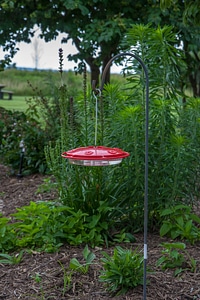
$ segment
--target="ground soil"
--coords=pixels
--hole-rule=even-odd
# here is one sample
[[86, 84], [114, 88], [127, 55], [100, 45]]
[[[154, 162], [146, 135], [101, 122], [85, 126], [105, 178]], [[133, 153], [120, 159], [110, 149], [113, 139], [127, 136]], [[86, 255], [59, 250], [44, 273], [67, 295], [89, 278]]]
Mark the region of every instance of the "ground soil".
[[[60, 300], [64, 299], [85, 300], [113, 299], [120, 300], [128, 300], [132, 299], [137, 300], [143, 299], [143, 290], [142, 285], [128, 291], [127, 295], [116, 296], [110, 295], [106, 290], [105, 286], [98, 280], [100, 271], [102, 267], [100, 259], [102, 256], [102, 250], [112, 254], [114, 247], [106, 248], [100, 248], [90, 249], [96, 254], [95, 264], [92, 264], [87, 274], [73, 273], [71, 280], [71, 284], [64, 289], [64, 277], [63, 267], [67, 270], [71, 258], [76, 257], [80, 262], [83, 258], [82, 253], [84, 246], [80, 246], [76, 247], [68, 245], [63, 245], [57, 253], [40, 253], [36, 251], [29, 252], [25, 252], [21, 262], [17, 265], [0, 264], [0, 299], [12, 300], [17, 299], [55, 299]], [[161, 242], [167, 240], [160, 238], [158, 234], [148, 233], [148, 265], [151, 269], [151, 273], [148, 273], [147, 300], [200, 300], [200, 243], [193, 245], [186, 244], [188, 252], [197, 262], [196, 270], [194, 273], [188, 270], [184, 271], [180, 277], [174, 277], [174, 270], [167, 270], [163, 271], [156, 266], [156, 261], [161, 255]], [[57, 196], [53, 192], [36, 193], [38, 187], [42, 184], [45, 177], [41, 175], [31, 175], [20, 179], [15, 176], [10, 176], [8, 168], [0, 164], [0, 209], [5, 217], [16, 211], [17, 207], [28, 205], [30, 201], [49, 200]], [[143, 249], [143, 234], [136, 234], [136, 243], [130, 244], [121, 244], [122, 247]]]

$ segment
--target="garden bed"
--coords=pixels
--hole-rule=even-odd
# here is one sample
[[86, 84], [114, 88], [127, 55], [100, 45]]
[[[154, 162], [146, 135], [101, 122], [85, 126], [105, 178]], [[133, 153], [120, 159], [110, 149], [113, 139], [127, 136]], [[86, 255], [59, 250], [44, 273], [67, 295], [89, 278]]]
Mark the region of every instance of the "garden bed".
[[[71, 279], [69, 277], [68, 268], [70, 260], [75, 257], [81, 262], [84, 258], [82, 253], [84, 246], [77, 246], [63, 245], [57, 253], [47, 253], [28, 250], [24, 252], [21, 262], [15, 265], [0, 264], [0, 299], [12, 300], [17, 299], [56, 299], [93, 300], [104, 299], [129, 300], [131, 299], [138, 300], [142, 299], [142, 286], [139, 286], [129, 291], [126, 295], [116, 296], [112, 296], [107, 292], [103, 283], [99, 282], [99, 273], [102, 268], [100, 258], [101, 260], [103, 250], [111, 254], [114, 247], [106, 248], [99, 248], [89, 249], [96, 254], [96, 258], [86, 274], [81, 274], [77, 272], [73, 272]], [[200, 242], [194, 246], [187, 244], [187, 251], [196, 261], [196, 271], [193, 273], [189, 271], [184, 271], [180, 277], [174, 277], [174, 270], [168, 270], [164, 271], [156, 267], [156, 261], [161, 255], [161, 242], [170, 240], [161, 237], [157, 234], [148, 233], [148, 265], [152, 271], [148, 275], [147, 300], [187, 300], [191, 299], [196, 300], [200, 299]], [[0, 198], [3, 215], [8, 217], [11, 213], [15, 212], [17, 207], [28, 205], [30, 201], [47, 200], [51, 200], [56, 197], [56, 192], [48, 192], [36, 193], [37, 189], [43, 182], [45, 176], [39, 175], [32, 175], [19, 179], [14, 176], [9, 176], [9, 171], [7, 167], [0, 165]], [[143, 250], [143, 234], [136, 234], [136, 243], [120, 244], [121, 247], [134, 249], [137, 248]], [[66, 285], [66, 280], [71, 283]]]

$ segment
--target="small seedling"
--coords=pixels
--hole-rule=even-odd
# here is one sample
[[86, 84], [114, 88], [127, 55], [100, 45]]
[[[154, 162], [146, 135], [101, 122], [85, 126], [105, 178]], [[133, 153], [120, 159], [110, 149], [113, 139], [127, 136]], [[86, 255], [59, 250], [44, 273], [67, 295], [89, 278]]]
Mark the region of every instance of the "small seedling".
[[13, 255], [14, 256], [4, 253], [0, 253], [0, 263], [15, 265], [13, 264], [19, 264], [21, 262], [23, 254], [23, 249], [19, 254]]
[[35, 282], [39, 284], [40, 284], [40, 289], [41, 295], [40, 299], [43, 300], [45, 299], [45, 296], [42, 283], [42, 277], [40, 273], [35, 273], [35, 275], [30, 277], [33, 279], [34, 279]]
[[75, 270], [80, 272], [84, 274], [86, 274], [88, 271], [89, 267], [94, 259], [96, 258], [95, 254], [90, 251], [87, 245], [86, 245], [83, 251], [83, 256], [85, 260], [85, 263], [80, 263], [76, 258], [72, 258], [70, 261], [70, 263], [69, 267], [71, 270]]
[[63, 273], [63, 281], [64, 285], [63, 289], [63, 293], [62, 294], [64, 298], [67, 289], [67, 285], [70, 289], [71, 285], [71, 282], [72, 272], [67, 272], [67, 270], [59, 260], [59, 263], [62, 269]]
[[40, 274], [39, 273], [35, 273], [35, 275], [33, 276], [31, 276], [34, 280], [36, 283], [40, 283], [42, 280], [42, 278]]
[[159, 258], [157, 262], [157, 266], [161, 266], [163, 270], [165, 270], [169, 268], [175, 268], [174, 276], [175, 275], [176, 276], [185, 270], [189, 270], [192, 272], [194, 272], [196, 268], [196, 260], [193, 259], [186, 250], [186, 246], [184, 243], [180, 243], [176, 242], [178, 243], [163, 243], [162, 245], [165, 249], [161, 251], [163, 255]]
[[38, 188], [36, 192], [37, 194], [41, 193], [52, 192], [54, 190], [56, 190], [56, 183], [52, 181], [52, 178], [50, 177], [46, 178], [45, 179], [44, 177], [43, 182]]

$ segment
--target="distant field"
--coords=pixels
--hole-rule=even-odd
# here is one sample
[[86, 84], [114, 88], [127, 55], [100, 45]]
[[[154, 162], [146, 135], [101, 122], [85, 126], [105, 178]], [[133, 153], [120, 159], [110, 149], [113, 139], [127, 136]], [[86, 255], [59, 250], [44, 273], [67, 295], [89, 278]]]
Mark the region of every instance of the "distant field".
[[2, 107], [6, 109], [10, 110], [25, 111], [28, 107], [28, 106], [25, 100], [28, 97], [22, 96], [16, 96], [14, 95], [12, 100], [1, 100], [0, 98], [0, 107]]
[[[42, 91], [43, 95], [52, 95], [53, 90], [55, 86], [58, 87], [61, 85], [61, 77], [60, 73], [50, 70], [33, 70], [33, 71], [14, 69], [6, 69], [0, 72], [0, 84], [4, 84], [6, 90], [14, 91], [14, 96], [35, 95], [36, 88]], [[82, 91], [83, 81], [83, 74], [76, 74], [72, 71], [65, 71], [62, 75], [62, 81], [67, 87], [70, 93], [73, 97], [78, 91]], [[123, 76], [118, 74], [112, 74], [111, 82], [123, 82]], [[87, 73], [87, 77], [88, 87], [91, 85], [90, 80], [90, 73]]]
[[[13, 92], [13, 100], [0, 100], [0, 106], [10, 110], [25, 111], [28, 107], [25, 100], [26, 98], [38, 95], [39, 90], [39, 97], [41, 94], [45, 96], [50, 97], [57, 95], [57, 90], [61, 84], [61, 76], [59, 72], [48, 70], [33, 70], [33, 71], [14, 69], [7, 69], [0, 72], [0, 84], [5, 85], [5, 89]], [[83, 92], [83, 74], [76, 74], [72, 71], [67, 71], [62, 74], [62, 81], [67, 87], [69, 96], [75, 97], [79, 94]], [[120, 83], [125, 81], [122, 75], [116, 74], [111, 74], [111, 83]], [[91, 86], [90, 79], [90, 73], [87, 73], [87, 86], [90, 87]]]
[[[0, 72], [0, 84], [3, 84], [7, 87], [4, 88], [7, 90], [13, 91], [15, 96], [31, 95], [35, 95], [36, 89], [41, 90], [43, 94], [47, 95], [51, 95], [52, 91], [55, 86], [59, 87], [61, 84], [61, 76], [59, 72], [44, 70], [33, 70], [33, 71], [14, 69], [6, 69]], [[74, 90], [74, 88], [79, 90], [82, 86], [82, 74], [75, 75], [75, 72], [70, 71], [66, 72], [63, 72], [62, 79], [69, 89], [70, 90]]]

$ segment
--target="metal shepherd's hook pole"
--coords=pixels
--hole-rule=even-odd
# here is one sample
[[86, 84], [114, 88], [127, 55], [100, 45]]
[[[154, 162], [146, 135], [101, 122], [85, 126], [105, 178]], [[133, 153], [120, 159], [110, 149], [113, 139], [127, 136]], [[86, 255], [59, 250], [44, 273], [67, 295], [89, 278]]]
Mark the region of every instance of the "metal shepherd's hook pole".
[[[111, 65], [114, 60], [120, 57], [127, 56], [133, 57], [135, 59], [139, 62], [143, 69], [145, 76], [146, 99], [145, 116], [145, 185], [144, 206], [144, 262], [143, 283], [143, 300], [146, 300], [146, 296], [147, 274], [147, 239], [148, 217], [148, 150], [148, 144], [149, 116], [149, 79], [147, 67], [139, 56], [135, 54], [127, 52], [123, 53], [121, 53], [116, 55], [112, 58], [109, 61], [105, 67], [105, 68], [102, 75], [102, 79], [100, 89], [101, 93], [102, 92], [104, 86], [106, 74]], [[99, 90], [95, 90], [94, 85], [93, 87], [94, 91], [98, 94]]]

